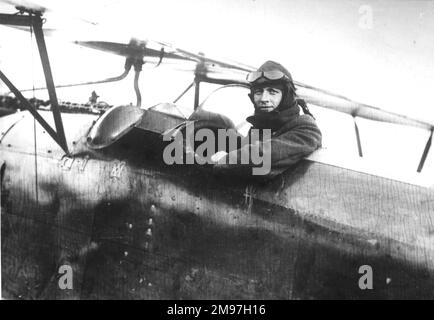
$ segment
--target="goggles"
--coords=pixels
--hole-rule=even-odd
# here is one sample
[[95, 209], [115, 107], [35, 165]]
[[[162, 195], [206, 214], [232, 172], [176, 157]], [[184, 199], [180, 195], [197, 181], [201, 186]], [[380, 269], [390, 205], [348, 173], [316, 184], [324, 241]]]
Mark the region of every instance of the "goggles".
[[288, 76], [282, 72], [278, 70], [274, 70], [270, 71], [254, 71], [248, 74], [246, 78], [247, 81], [251, 83], [256, 81], [261, 78], [264, 78], [271, 81], [276, 80], [281, 80], [281, 79], [285, 80], [289, 80]]

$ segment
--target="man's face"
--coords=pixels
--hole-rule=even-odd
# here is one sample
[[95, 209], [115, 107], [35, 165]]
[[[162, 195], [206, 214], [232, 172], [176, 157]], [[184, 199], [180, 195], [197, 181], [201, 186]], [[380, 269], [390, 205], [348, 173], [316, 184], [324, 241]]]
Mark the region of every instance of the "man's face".
[[276, 87], [270, 86], [266, 86], [262, 87], [254, 88], [253, 93], [253, 98], [256, 111], [263, 112], [269, 112], [273, 110], [278, 107], [282, 99], [283, 94], [282, 89]]

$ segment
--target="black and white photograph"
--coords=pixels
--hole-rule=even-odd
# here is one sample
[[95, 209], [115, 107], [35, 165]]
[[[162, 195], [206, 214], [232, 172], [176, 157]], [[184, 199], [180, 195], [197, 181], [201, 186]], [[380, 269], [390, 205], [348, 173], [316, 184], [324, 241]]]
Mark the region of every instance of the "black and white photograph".
[[431, 147], [434, 125], [434, 1], [386, 0], [172, 0], [150, 1], [126, 0], [0, 0], [0, 162], [1, 184], [1, 299], [6, 300], [175, 300], [163, 312], [165, 316], [268, 315], [271, 311], [265, 300], [434, 300], [434, 151]]

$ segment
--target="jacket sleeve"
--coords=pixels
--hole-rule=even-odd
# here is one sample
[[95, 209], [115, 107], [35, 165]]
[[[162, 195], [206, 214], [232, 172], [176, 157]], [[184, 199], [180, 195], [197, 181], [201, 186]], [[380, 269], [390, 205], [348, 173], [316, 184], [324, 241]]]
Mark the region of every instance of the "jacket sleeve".
[[263, 143], [271, 142], [271, 159], [272, 167], [279, 167], [292, 165], [310, 154], [321, 146], [322, 142], [322, 135], [315, 121], [311, 116], [305, 115], [301, 115], [285, 132], [272, 138], [268, 141], [264, 141]]
[[[285, 167], [294, 164], [320, 147], [322, 142], [322, 135], [315, 121], [311, 116], [305, 115], [301, 115], [299, 118], [291, 122], [289, 126], [286, 126], [276, 133], [270, 139], [262, 141], [257, 141], [253, 143], [246, 145], [239, 149], [231, 152], [224, 158], [219, 161], [219, 164], [241, 164], [240, 159], [245, 158], [250, 158], [250, 154], [262, 154], [265, 159], [271, 159], [271, 168]], [[268, 143], [269, 148], [263, 145]], [[265, 154], [264, 152], [269, 153], [269, 155]]]

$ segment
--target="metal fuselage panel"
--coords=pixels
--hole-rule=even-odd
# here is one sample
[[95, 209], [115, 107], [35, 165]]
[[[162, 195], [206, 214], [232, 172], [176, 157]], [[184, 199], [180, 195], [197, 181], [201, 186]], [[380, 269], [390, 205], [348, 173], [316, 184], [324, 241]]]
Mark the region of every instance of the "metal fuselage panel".
[[[125, 158], [100, 157], [89, 154], [63, 159], [61, 153], [42, 153], [37, 157], [26, 149], [1, 144], [1, 159], [6, 164], [2, 179], [2, 222], [3, 296], [15, 298], [56, 298], [201, 299], [376, 298], [433, 297], [432, 246], [432, 190], [305, 160], [268, 183], [257, 183], [218, 176], [192, 166], [164, 167], [152, 161], [140, 165]], [[58, 267], [67, 264], [74, 270], [74, 289], [62, 291], [58, 285]], [[358, 267], [370, 264], [374, 271], [374, 290], [360, 290]], [[65, 128], [68, 136], [68, 122], [65, 118]]]

